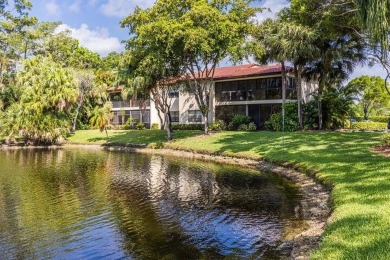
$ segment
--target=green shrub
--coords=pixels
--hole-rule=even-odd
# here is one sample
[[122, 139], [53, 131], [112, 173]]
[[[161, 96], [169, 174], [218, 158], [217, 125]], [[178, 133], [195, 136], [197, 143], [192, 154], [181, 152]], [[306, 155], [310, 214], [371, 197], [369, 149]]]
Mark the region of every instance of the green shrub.
[[240, 126], [249, 124], [250, 120], [250, 117], [245, 115], [238, 114], [233, 116], [231, 122], [229, 124], [229, 130], [238, 130]]
[[204, 125], [202, 124], [172, 124], [172, 130], [204, 130]]
[[159, 125], [157, 123], [153, 123], [151, 127], [152, 130], [159, 130]]
[[257, 127], [255, 123], [254, 122], [250, 122], [248, 125], [248, 129], [246, 130], [251, 131], [256, 131], [257, 129]]
[[215, 132], [222, 131], [226, 130], [226, 125], [224, 121], [222, 120], [218, 120], [215, 122], [210, 124], [209, 126], [209, 130]]
[[381, 140], [381, 142], [382, 146], [389, 147], [390, 147], [390, 133], [388, 133], [384, 135], [383, 136]]
[[352, 129], [359, 130], [385, 130], [387, 127], [387, 123], [369, 122], [357, 122], [352, 124]]
[[139, 130], [143, 130], [147, 128], [146, 127], [144, 123], [142, 122], [140, 122], [135, 125], [135, 129]]
[[[290, 102], [285, 104], [285, 111], [284, 126], [284, 130], [287, 132], [291, 132], [299, 130], [298, 118], [297, 111], [297, 104], [292, 102]], [[283, 131], [283, 119], [282, 112], [278, 112], [280, 113], [273, 114], [268, 121], [265, 122], [265, 128], [272, 131]]]
[[128, 118], [126, 122], [122, 127], [122, 128], [126, 130], [133, 129], [134, 129], [136, 125], [139, 121], [139, 119], [135, 118], [130, 118], [132, 117]]
[[[368, 120], [370, 120], [374, 122], [378, 122], [387, 123], [389, 119], [389, 116], [372, 116], [368, 118], [370, 119]], [[358, 117], [353, 117], [358, 121], [360, 122], [364, 121], [364, 120], [363, 116], [356, 116]]]
[[248, 131], [248, 127], [247, 124], [241, 124], [238, 128], [237, 130], [240, 131]]

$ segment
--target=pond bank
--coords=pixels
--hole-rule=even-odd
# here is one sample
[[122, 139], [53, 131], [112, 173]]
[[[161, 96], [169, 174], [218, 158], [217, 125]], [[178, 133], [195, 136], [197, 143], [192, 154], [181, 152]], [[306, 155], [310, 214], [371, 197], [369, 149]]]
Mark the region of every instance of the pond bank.
[[281, 247], [291, 251], [290, 259], [308, 259], [309, 252], [315, 249], [325, 228], [327, 220], [330, 214], [329, 197], [329, 190], [322, 185], [316, 182], [305, 174], [298, 171], [280, 166], [276, 166], [262, 160], [256, 160], [239, 158], [217, 155], [211, 155], [172, 149], [152, 149], [140, 146], [138, 147], [89, 145], [67, 144], [58, 148], [70, 149], [74, 148], [93, 149], [103, 149], [111, 151], [117, 151], [152, 154], [179, 157], [193, 159], [197, 159], [227, 164], [238, 165], [249, 168], [272, 172], [293, 181], [299, 185], [302, 195], [301, 205], [304, 219], [306, 223], [307, 228], [294, 237], [287, 237]]

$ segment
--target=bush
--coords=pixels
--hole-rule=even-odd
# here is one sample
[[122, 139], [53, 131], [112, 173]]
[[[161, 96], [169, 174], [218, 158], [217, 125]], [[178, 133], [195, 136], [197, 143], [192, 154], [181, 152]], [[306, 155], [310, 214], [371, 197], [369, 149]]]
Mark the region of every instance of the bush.
[[159, 124], [155, 123], [153, 123], [151, 127], [152, 130], [159, 130]]
[[133, 129], [134, 129], [139, 120], [135, 118], [130, 118], [132, 117], [128, 118], [126, 122], [122, 127], [122, 128], [126, 130]]
[[230, 123], [229, 124], [229, 130], [238, 130], [240, 126], [249, 124], [250, 120], [250, 117], [245, 115], [237, 114], [238, 115], [234, 115]]
[[359, 130], [372, 130], [370, 131], [377, 130], [382, 130], [382, 131], [386, 129], [387, 127], [387, 123], [369, 122], [358, 122], [352, 124], [352, 129]]
[[240, 131], [248, 131], [248, 126], [245, 124], [241, 124], [238, 128], [237, 130]]
[[384, 135], [383, 136], [381, 140], [381, 142], [382, 146], [389, 147], [390, 147], [390, 135], [389, 133]]
[[172, 124], [172, 130], [204, 130], [204, 125], [202, 124]]
[[255, 123], [254, 122], [250, 122], [248, 125], [248, 129], [246, 130], [250, 131], [254, 131], [253, 132], [257, 130], [257, 127]]
[[222, 120], [218, 120], [215, 122], [210, 124], [209, 126], [209, 130], [215, 132], [222, 131], [226, 130], [226, 125], [224, 121]]
[[139, 130], [143, 130], [147, 128], [146, 127], [144, 123], [142, 122], [140, 122], [135, 125], [135, 129]]
[[[388, 116], [371, 116], [370, 118], [369, 116], [369, 120], [374, 121], [372, 122], [376, 122], [387, 123], [390, 117]], [[364, 118], [362, 116], [358, 116], [354, 118], [356, 119], [356, 120], [360, 122], [364, 121]]]
[[[291, 132], [299, 130], [298, 118], [297, 111], [297, 103], [290, 102], [285, 104], [285, 111], [284, 126], [284, 130], [287, 132]], [[269, 120], [265, 122], [265, 128], [272, 131], [283, 131], [283, 119], [282, 112], [278, 112], [280, 113], [273, 114]]]

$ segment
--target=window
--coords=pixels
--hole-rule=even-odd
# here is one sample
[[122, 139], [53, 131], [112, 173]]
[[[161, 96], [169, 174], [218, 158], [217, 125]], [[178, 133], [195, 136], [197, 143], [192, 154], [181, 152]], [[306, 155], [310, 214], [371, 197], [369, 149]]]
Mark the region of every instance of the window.
[[170, 113], [172, 122], [179, 122], [179, 111], [171, 111]]
[[200, 110], [189, 110], [188, 113], [188, 122], [202, 122], [202, 115]]
[[179, 96], [179, 91], [172, 91], [174, 90], [168, 92], [169, 99], [170, 98], [178, 98]]

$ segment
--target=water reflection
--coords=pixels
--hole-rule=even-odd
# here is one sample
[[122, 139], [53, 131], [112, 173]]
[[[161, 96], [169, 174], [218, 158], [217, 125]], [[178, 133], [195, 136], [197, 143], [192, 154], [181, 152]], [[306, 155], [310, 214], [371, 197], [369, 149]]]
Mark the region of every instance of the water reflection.
[[99, 151], [75, 150], [14, 150], [0, 152], [0, 251], [6, 259], [38, 258], [43, 259], [94, 259], [98, 258], [121, 259], [216, 259], [228, 256], [244, 258], [279, 258], [284, 252], [279, 252], [278, 247], [286, 228], [298, 226], [301, 221], [300, 212], [296, 210], [299, 203], [299, 191], [291, 182], [268, 173], [261, 173], [230, 166], [164, 157]]

